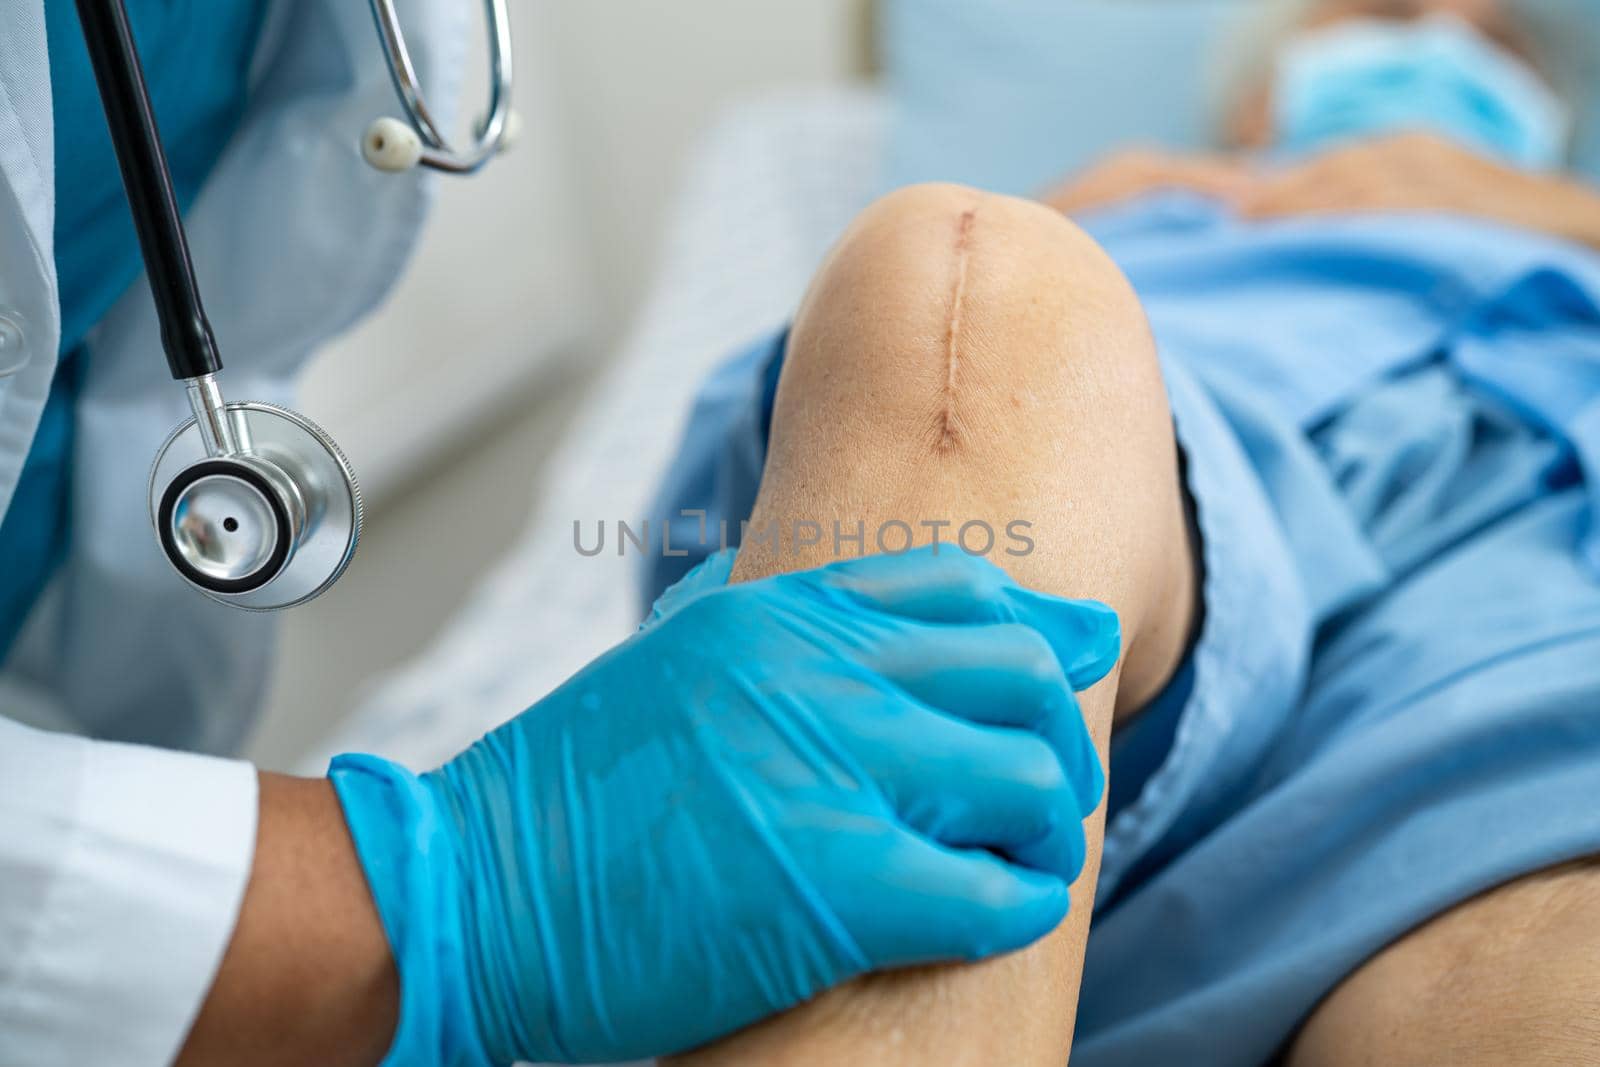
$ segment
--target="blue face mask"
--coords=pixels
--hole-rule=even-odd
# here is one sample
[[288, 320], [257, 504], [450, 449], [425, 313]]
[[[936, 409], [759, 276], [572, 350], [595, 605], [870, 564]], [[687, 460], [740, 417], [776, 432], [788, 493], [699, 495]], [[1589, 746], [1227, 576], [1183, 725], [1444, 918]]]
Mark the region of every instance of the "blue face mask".
[[1292, 156], [1302, 156], [1344, 142], [1382, 133], [1418, 129], [1450, 137], [1477, 151], [1525, 169], [1554, 169], [1564, 160], [1571, 115], [1557, 96], [1529, 66], [1489, 41], [1459, 17], [1440, 14], [1412, 22], [1354, 19], [1291, 41], [1280, 58], [1275, 92], [1276, 128], [1280, 149]]

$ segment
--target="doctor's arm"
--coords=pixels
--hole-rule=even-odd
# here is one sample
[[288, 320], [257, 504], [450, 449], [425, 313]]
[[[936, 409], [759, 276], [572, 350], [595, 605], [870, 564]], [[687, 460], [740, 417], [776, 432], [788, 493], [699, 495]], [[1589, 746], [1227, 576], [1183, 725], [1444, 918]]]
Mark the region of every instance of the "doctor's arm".
[[170, 1063], [193, 1027], [188, 1062], [262, 1063], [269, 1044], [297, 1053], [296, 1062], [375, 1062], [361, 1050], [383, 1047], [383, 974], [393, 968], [336, 804], [313, 800], [316, 784], [269, 780], [261, 785], [258, 850], [258, 775], [247, 763], [38, 731], [0, 717], [0, 1063], [45, 1066], [102, 1061], [114, 1049], [116, 1062], [139, 1066]]
[[376, 1063], [393, 1029], [394, 965], [329, 783], [260, 776], [246, 763], [34, 730], [0, 716], [0, 1063], [38, 1067], [106, 1061], [154, 1067], [183, 1056], [181, 1063]]
[[234, 930], [216, 977], [176, 1063], [185, 1067], [218, 1063], [248, 1067], [295, 1063], [361, 1067], [379, 1062], [392, 1041], [399, 1009], [399, 975], [331, 782], [264, 774], [259, 777], [260, 812], [251, 875]]
[[0, 993], [0, 1062], [77, 1063], [115, 1046], [127, 1064], [168, 1063], [198, 1010], [181, 1063], [264, 1063], [411, 1063], [612, 1062], [697, 1046], [867, 971], [986, 956], [1028, 945], [1059, 923], [1084, 856], [1083, 816], [1098, 802], [1104, 778], [1073, 694], [1109, 672], [1119, 653], [1118, 619], [1105, 605], [1033, 595], [989, 563], [956, 555], [869, 558], [679, 597], [648, 626], [442, 768], [421, 776], [372, 756], [340, 756], [325, 782], [260, 777], [243, 764], [41, 733], [0, 722], [0, 825]]

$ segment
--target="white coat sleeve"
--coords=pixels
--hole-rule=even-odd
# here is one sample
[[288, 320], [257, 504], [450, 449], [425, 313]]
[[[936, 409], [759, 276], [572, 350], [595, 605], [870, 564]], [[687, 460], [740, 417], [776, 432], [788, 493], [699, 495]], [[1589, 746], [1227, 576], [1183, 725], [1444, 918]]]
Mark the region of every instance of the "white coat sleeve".
[[210, 986], [234, 926], [253, 854], [257, 814], [257, 779], [249, 764], [41, 732], [0, 717], [0, 1064], [58, 1065], [112, 1062], [140, 1067], [167, 1064], [175, 1057]]

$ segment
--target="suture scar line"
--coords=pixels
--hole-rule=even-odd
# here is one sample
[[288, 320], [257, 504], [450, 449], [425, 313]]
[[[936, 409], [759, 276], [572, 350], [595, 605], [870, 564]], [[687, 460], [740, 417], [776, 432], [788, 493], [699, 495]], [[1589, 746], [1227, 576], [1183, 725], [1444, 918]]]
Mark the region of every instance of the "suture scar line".
[[959, 346], [967, 284], [970, 238], [976, 215], [976, 209], [969, 209], [960, 216], [955, 246], [956, 259], [946, 337], [946, 369], [940, 425], [939, 445], [944, 448], [953, 445], [956, 439], [955, 408], [960, 359]]

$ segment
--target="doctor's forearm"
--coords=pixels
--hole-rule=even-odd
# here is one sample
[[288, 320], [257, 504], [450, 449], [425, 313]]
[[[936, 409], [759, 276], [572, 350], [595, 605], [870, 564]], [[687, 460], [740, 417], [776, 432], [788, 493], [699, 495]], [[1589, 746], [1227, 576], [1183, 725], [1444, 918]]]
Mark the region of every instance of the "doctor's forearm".
[[262, 774], [260, 784], [260, 819], [252, 874], [235, 931], [215, 981], [177, 1062], [181, 1065], [225, 1064], [242, 1067], [258, 1064], [314, 1063], [328, 1067], [377, 1064], [389, 1047], [398, 1012], [398, 980], [389, 947], [330, 782]]

